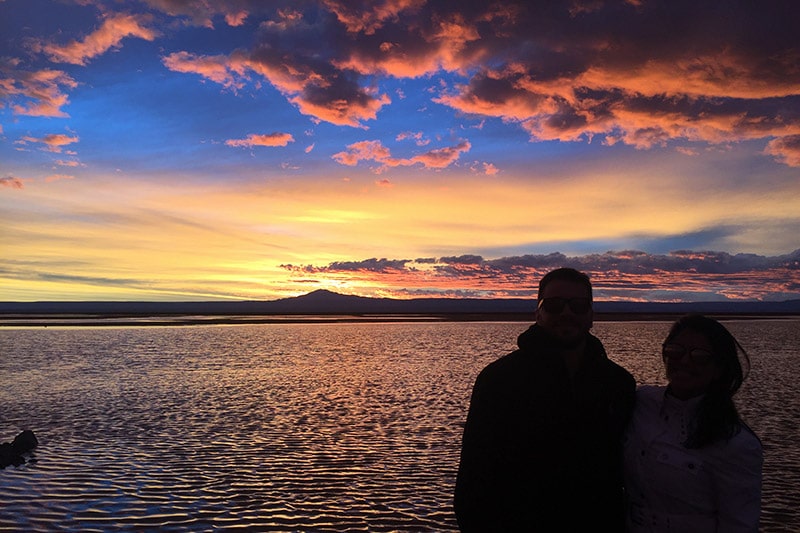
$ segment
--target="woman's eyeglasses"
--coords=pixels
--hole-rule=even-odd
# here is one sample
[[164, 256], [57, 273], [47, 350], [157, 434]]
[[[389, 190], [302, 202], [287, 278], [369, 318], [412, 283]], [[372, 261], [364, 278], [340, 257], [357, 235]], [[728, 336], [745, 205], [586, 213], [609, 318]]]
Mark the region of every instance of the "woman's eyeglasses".
[[539, 301], [538, 307], [551, 314], [558, 314], [564, 311], [565, 307], [568, 305], [574, 314], [578, 314], [579, 315], [587, 313], [591, 308], [591, 303], [590, 299], [585, 297], [577, 298], [548, 297], [550, 298], [544, 298]]
[[664, 360], [672, 360], [677, 361], [682, 359], [686, 353], [688, 353], [690, 362], [700, 365], [705, 365], [712, 361], [714, 357], [713, 353], [707, 350], [700, 348], [694, 348], [686, 347], [680, 344], [674, 343], [665, 343], [662, 347], [662, 356]]

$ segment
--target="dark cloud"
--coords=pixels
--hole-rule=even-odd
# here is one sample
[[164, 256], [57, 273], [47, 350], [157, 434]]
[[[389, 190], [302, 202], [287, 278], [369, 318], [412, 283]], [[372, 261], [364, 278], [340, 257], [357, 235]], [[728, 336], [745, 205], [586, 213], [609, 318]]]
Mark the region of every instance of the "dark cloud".
[[449, 256], [436, 259], [409, 260], [371, 259], [363, 261], [337, 262], [324, 266], [304, 266], [282, 265], [285, 269], [301, 274], [331, 275], [364, 273], [370, 276], [380, 275], [379, 280], [399, 295], [437, 294], [442, 295], [468, 294], [477, 297], [535, 296], [537, 282], [547, 271], [564, 266], [578, 269], [590, 275], [598, 295], [607, 299], [647, 299], [656, 301], [673, 298], [675, 294], [686, 294], [685, 299], [781, 299], [800, 298], [800, 249], [789, 254], [771, 257], [753, 254], [730, 254], [725, 252], [680, 250], [665, 254], [651, 254], [635, 250], [617, 251], [579, 256], [567, 256], [561, 253], [535, 254], [489, 259], [476, 255]]
[[[774, 0], [769, 2], [619, 1], [534, 0], [486, 3], [412, 0], [375, 2], [328, 0], [291, 2], [171, 0], [145, 0], [158, 19], [139, 14], [112, 13], [113, 3], [103, 8], [101, 27], [68, 47], [42, 42], [36, 48], [79, 64], [122, 43], [122, 38], [158, 39], [170, 17], [209, 28], [246, 25], [253, 33], [253, 45], [210, 57], [187, 50], [165, 53], [164, 64], [175, 71], [196, 73], [235, 90], [247, 80], [269, 82], [304, 114], [333, 124], [365, 128], [391, 100], [380, 88], [381, 77], [416, 78], [447, 73], [461, 79], [433, 96], [434, 101], [470, 115], [500, 118], [521, 128], [534, 140], [580, 141], [600, 137], [605, 144], [624, 143], [640, 148], [697, 142], [717, 144], [762, 139], [767, 153], [786, 165], [800, 166], [796, 139], [800, 134], [800, 45], [795, 0]], [[59, 117], [71, 79], [61, 72], [51, 71], [47, 74], [16, 72], [17, 84], [6, 84], [5, 100], [37, 99], [16, 105], [16, 113]], [[450, 153], [436, 153], [442, 166], [453, 159]]]
[[280, 265], [283, 269], [294, 271], [311, 273], [328, 272], [385, 272], [403, 270], [410, 261], [402, 259], [398, 260], [393, 260], [372, 258], [366, 260], [358, 261], [334, 262], [326, 266], [318, 266], [308, 265], [300, 266], [288, 264]]

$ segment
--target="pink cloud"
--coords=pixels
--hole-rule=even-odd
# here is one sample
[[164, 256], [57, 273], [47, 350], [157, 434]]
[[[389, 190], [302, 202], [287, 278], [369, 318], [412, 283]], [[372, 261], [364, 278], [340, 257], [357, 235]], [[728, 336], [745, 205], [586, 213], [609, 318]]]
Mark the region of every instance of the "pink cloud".
[[494, 165], [490, 163], [485, 163], [484, 161], [483, 165], [484, 173], [491, 176], [499, 173], [499, 169]]
[[[746, 140], [775, 139], [800, 135], [800, 113], [790, 100], [800, 94], [800, 53], [791, 43], [790, 10], [785, 3], [763, 10], [741, 3], [727, 7], [676, 5], [629, 0], [625, 2], [554, 2], [450, 3], [415, 0], [385, 0], [371, 3], [324, 0], [313, 17], [303, 4], [269, 13], [251, 50], [236, 50], [225, 56], [202, 57], [183, 52], [168, 55], [164, 64], [176, 71], [193, 72], [229, 88], [240, 88], [244, 82], [267, 80], [304, 114], [336, 125], [363, 127], [392, 101], [374, 84], [375, 77], [415, 78], [447, 72], [466, 80], [446, 87], [431, 85], [435, 102], [476, 117], [496, 117], [521, 127], [532, 140], [597, 141], [606, 145], [624, 143], [644, 150], [674, 142], [724, 144]], [[237, 2], [226, 9], [198, 0], [149, 0], [150, 5], [187, 17], [193, 8], [209, 21], [216, 14], [259, 10], [256, 3]], [[792, 156], [777, 158], [790, 164]]]
[[151, 41], [161, 34], [157, 31], [146, 27], [151, 21], [150, 17], [143, 15], [135, 15], [118, 13], [106, 16], [99, 29], [85, 37], [82, 41], [72, 41], [64, 46], [52, 43], [37, 43], [32, 46], [35, 51], [45, 53], [52, 61], [80, 65], [85, 65], [88, 60], [100, 55], [111, 49], [120, 47], [123, 39], [129, 37], [135, 37]]
[[18, 178], [11, 176], [5, 177], [0, 177], [0, 186], [5, 187], [16, 189], [21, 189], [25, 187], [22, 180]]
[[389, 149], [382, 145], [381, 141], [361, 141], [348, 146], [347, 152], [340, 152], [333, 155], [332, 158], [341, 164], [349, 166], [354, 166], [363, 160], [370, 160], [384, 163], [391, 160], [391, 154]]
[[276, 147], [280, 146], [283, 147], [287, 146], [289, 142], [295, 142], [292, 134], [275, 132], [276, 133], [264, 134], [250, 134], [244, 139], [233, 139], [225, 141], [226, 145], [234, 147], [251, 147], [255, 146]]
[[800, 167], [800, 135], [793, 135], [772, 140], [766, 146], [765, 153], [773, 156], [780, 161], [789, 166], [796, 167]]
[[228, 26], [241, 26], [249, 15], [248, 4], [255, 9], [264, 5], [259, 2], [250, 2], [246, 0], [237, 0], [224, 2], [203, 0], [144, 0], [144, 2], [152, 8], [174, 17], [187, 18], [193, 25], [214, 29], [214, 18], [219, 15], [223, 17]]
[[338, 19], [346, 28], [349, 33], [363, 33], [367, 35], [371, 35], [388, 21], [397, 20], [402, 12], [416, 12], [425, 4], [426, 0], [386, 0], [370, 3], [366, 6], [343, 0], [323, 0], [324, 5], [335, 14]]
[[392, 157], [390, 150], [379, 141], [362, 141], [348, 146], [346, 151], [333, 154], [333, 159], [343, 165], [354, 166], [363, 161], [373, 161], [383, 165], [376, 171], [381, 172], [390, 167], [409, 166], [420, 164], [427, 168], [445, 168], [456, 162], [462, 153], [470, 151], [471, 145], [468, 141], [463, 141], [455, 146], [431, 150], [425, 153], [405, 159]]
[[64, 167], [78, 167], [82, 165], [79, 161], [69, 160], [59, 160], [55, 161], [56, 165]]
[[225, 17], [226, 23], [230, 26], [234, 27], [243, 25], [248, 15], [247, 11], [241, 10], [243, 11], [225, 13]]
[[184, 51], [168, 54], [162, 60], [164, 65], [171, 70], [183, 73], [194, 73], [230, 89], [241, 89], [247, 81], [246, 72], [247, 67], [245, 63], [233, 60], [225, 56], [198, 56]]
[[45, 145], [46, 149], [51, 152], [58, 153], [62, 153], [62, 147], [79, 141], [79, 137], [75, 136], [71, 136], [64, 134], [48, 134], [41, 138], [26, 136], [17, 141], [19, 144], [36, 143]]
[[397, 141], [409, 140], [413, 140], [417, 146], [425, 146], [429, 144], [430, 140], [424, 138], [424, 134], [421, 132], [404, 132], [397, 135], [396, 138]]
[[471, 148], [471, 144], [467, 141], [463, 141], [456, 146], [436, 149], [417, 156], [412, 157], [408, 162], [402, 164], [410, 164], [419, 163], [428, 168], [445, 168], [456, 162], [459, 158], [461, 153], [468, 152]]
[[556, 266], [571, 266], [591, 275], [595, 290], [602, 300], [663, 301], [686, 300], [703, 300], [725, 298], [732, 300], [777, 298], [786, 299], [796, 298], [800, 289], [800, 272], [796, 267], [800, 258], [800, 249], [784, 256], [768, 257], [751, 254], [732, 255], [722, 252], [693, 252], [679, 251], [664, 255], [632, 250], [570, 257], [560, 253], [504, 257], [497, 259], [486, 259], [477, 255], [414, 259], [373, 259], [334, 262], [327, 265], [280, 265], [285, 269], [299, 276], [313, 275], [317, 281], [328, 279], [355, 282], [360, 280], [379, 285], [394, 296], [405, 297], [432, 294], [454, 297], [535, 297], [535, 288], [530, 288], [530, 279], [537, 279]]
[[316, 90], [309, 90], [289, 100], [297, 106], [301, 113], [312, 116], [324, 121], [337, 125], [363, 127], [363, 121], [376, 119], [379, 109], [392, 101], [385, 95], [372, 96], [369, 91], [356, 92], [353, 99], [345, 99], [333, 100], [324, 95], [319, 95]]
[[65, 90], [77, 88], [77, 82], [63, 71], [46, 69], [34, 71], [17, 70], [19, 60], [0, 59], [0, 106], [7, 105], [12, 109], [13, 113], [18, 115], [48, 117], [64, 117], [68, 116], [61, 108], [69, 103]]

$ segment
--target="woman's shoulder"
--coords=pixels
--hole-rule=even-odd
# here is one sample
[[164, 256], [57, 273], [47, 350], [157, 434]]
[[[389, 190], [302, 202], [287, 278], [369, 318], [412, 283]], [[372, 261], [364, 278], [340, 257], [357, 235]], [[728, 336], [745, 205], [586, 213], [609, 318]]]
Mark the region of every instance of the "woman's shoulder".
[[744, 422], [740, 420], [737, 430], [730, 440], [729, 445], [745, 454], [749, 455], [755, 453], [762, 454], [762, 444], [760, 439], [754, 431]]
[[636, 388], [634, 408], [635, 416], [640, 417], [648, 417], [660, 410], [663, 403], [664, 395], [666, 389], [665, 387], [649, 385], [641, 385]]

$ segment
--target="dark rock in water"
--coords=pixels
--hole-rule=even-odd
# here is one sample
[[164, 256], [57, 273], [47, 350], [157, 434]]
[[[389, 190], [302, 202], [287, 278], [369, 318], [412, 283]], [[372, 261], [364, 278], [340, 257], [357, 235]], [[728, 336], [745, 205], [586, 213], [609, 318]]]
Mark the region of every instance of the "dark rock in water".
[[14, 439], [12, 443], [4, 443], [0, 444], [0, 469], [10, 465], [18, 466], [25, 463], [25, 459], [22, 455], [33, 450], [38, 444], [38, 440], [32, 430], [24, 430], [18, 435]]
[[38, 444], [38, 440], [32, 430], [24, 430], [13, 439], [12, 446], [14, 451], [21, 454], [33, 450]]

